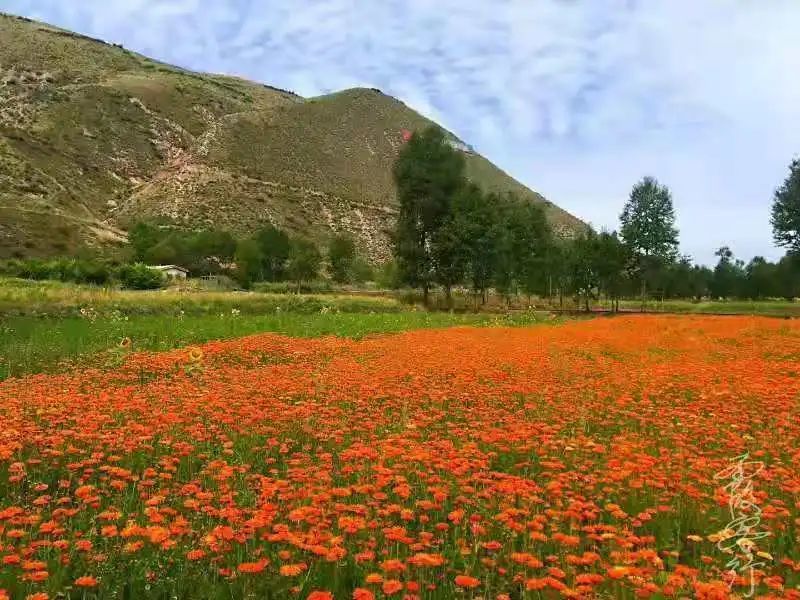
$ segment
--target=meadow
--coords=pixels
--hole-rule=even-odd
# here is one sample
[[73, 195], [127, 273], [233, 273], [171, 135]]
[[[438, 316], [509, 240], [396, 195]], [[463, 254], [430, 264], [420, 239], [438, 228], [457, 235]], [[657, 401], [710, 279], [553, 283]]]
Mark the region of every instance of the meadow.
[[562, 322], [553, 326], [426, 329], [352, 339], [342, 337], [294, 338], [266, 333], [161, 352], [139, 352], [121, 347], [116, 364], [6, 380], [0, 389], [0, 598], [500, 598], [669, 598], [800, 597], [800, 385], [800, 322], [756, 317], [636, 316]]
[[388, 297], [359, 295], [222, 292], [170, 289], [154, 291], [127, 291], [53, 282], [35, 282], [0, 278], [0, 380], [37, 372], [55, 372], [82, 366], [114, 366], [123, 353], [133, 350], [161, 351], [219, 339], [229, 339], [266, 331], [301, 337], [340, 336], [358, 339], [371, 334], [460, 325], [525, 325], [552, 319], [547, 313], [532, 311], [511, 315], [485, 314], [454, 314], [422, 311]]

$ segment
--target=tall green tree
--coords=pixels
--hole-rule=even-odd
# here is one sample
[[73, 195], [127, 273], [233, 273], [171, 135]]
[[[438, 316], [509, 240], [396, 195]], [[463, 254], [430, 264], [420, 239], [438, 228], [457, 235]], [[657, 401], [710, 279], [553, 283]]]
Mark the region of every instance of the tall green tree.
[[453, 198], [466, 183], [464, 157], [447, 143], [445, 134], [440, 128], [433, 126], [421, 132], [415, 132], [402, 149], [394, 165], [393, 173], [400, 207], [394, 239], [396, 257], [402, 278], [409, 285], [422, 288], [426, 305], [428, 302], [429, 290], [435, 279], [433, 245], [437, 241], [436, 234], [449, 217]]
[[340, 234], [333, 237], [330, 241], [328, 247], [328, 258], [330, 265], [330, 273], [333, 280], [338, 283], [347, 283], [353, 280], [354, 274], [354, 265], [356, 258], [356, 248], [354, 240], [350, 235], [344, 234]]
[[744, 264], [740, 261], [735, 259], [732, 251], [727, 246], [723, 246], [715, 252], [715, 256], [719, 257], [718, 262], [714, 269], [710, 287], [711, 294], [717, 298], [722, 298], [741, 297], [744, 287], [745, 275]]
[[675, 225], [675, 216], [671, 194], [668, 188], [651, 177], [645, 177], [633, 187], [620, 218], [621, 223], [620, 234], [635, 260], [641, 283], [642, 302], [645, 302], [647, 279], [656, 269], [674, 260], [677, 253], [678, 241], [678, 231]]
[[298, 291], [302, 283], [311, 281], [318, 276], [321, 264], [322, 257], [316, 246], [309, 240], [300, 238], [292, 240], [289, 256], [288, 265], [288, 274], [292, 281], [296, 282]]
[[616, 313], [619, 309], [619, 300], [625, 289], [627, 282], [626, 272], [629, 262], [629, 253], [627, 248], [619, 238], [616, 232], [610, 232], [603, 231], [595, 238], [593, 251], [594, 271], [599, 286], [612, 302], [612, 308]]
[[431, 246], [431, 254], [434, 277], [434, 281], [443, 287], [445, 294], [446, 305], [448, 309], [452, 309], [452, 287], [463, 280], [468, 258], [464, 236], [464, 232], [458, 219], [452, 214], [433, 235]]
[[576, 296], [578, 300], [583, 299], [585, 310], [590, 311], [590, 300], [593, 296], [595, 289], [599, 286], [598, 259], [598, 235], [594, 230], [588, 229], [573, 239], [569, 247], [568, 258], [571, 274], [570, 281], [572, 285], [572, 291]]
[[460, 234], [464, 265], [464, 277], [470, 284], [473, 290], [485, 302], [487, 289], [491, 286], [496, 269], [499, 237], [501, 228], [497, 196], [488, 197], [475, 185], [469, 182], [456, 195], [453, 202], [453, 226]]
[[547, 250], [552, 243], [552, 232], [542, 208], [513, 194], [506, 194], [495, 201], [498, 207], [500, 232], [498, 237], [497, 264], [495, 275], [495, 284], [500, 292], [508, 295], [521, 289], [530, 295], [542, 289], [545, 276], [545, 258]]
[[777, 266], [760, 256], [756, 256], [749, 262], [745, 268], [746, 286], [746, 295], [750, 298], [756, 300], [778, 296], [779, 294]]
[[165, 236], [164, 232], [159, 228], [151, 224], [143, 222], [137, 222], [132, 226], [128, 232], [128, 239], [133, 251], [135, 261], [144, 262], [148, 260], [148, 252], [162, 240]]
[[282, 230], [272, 225], [268, 225], [256, 231], [254, 238], [261, 255], [261, 273], [260, 278], [267, 281], [282, 281], [286, 277], [291, 245], [288, 234]]
[[249, 288], [253, 282], [257, 281], [261, 278], [263, 257], [258, 243], [252, 237], [238, 241], [234, 259], [236, 264], [235, 278], [243, 288]]
[[800, 158], [795, 158], [789, 168], [790, 173], [780, 188], [775, 191], [771, 213], [771, 222], [774, 240], [777, 245], [787, 248], [792, 253], [800, 254]]

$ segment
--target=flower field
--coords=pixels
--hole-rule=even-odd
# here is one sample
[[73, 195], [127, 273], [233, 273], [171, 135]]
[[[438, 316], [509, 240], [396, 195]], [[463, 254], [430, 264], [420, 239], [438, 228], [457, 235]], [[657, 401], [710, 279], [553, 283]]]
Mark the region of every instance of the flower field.
[[160, 353], [127, 353], [114, 370], [88, 370], [61, 375], [34, 375], [0, 384], [0, 598], [559, 598], [655, 598], [800, 597], [800, 322], [762, 318], [637, 316], [520, 328], [455, 328], [370, 337], [359, 341], [338, 338], [296, 339], [268, 334]]

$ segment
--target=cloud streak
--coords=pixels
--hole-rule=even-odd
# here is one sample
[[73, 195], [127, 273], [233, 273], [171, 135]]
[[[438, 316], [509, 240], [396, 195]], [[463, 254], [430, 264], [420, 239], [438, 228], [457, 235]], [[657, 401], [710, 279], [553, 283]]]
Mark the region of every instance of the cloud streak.
[[291, 89], [307, 97], [353, 86], [378, 87], [448, 127], [512, 175], [598, 227], [614, 228], [631, 185], [645, 174], [653, 174], [674, 190], [683, 250], [709, 263], [717, 246], [728, 244], [741, 256], [780, 254], [771, 244], [768, 217], [771, 192], [783, 180], [787, 163], [800, 148], [800, 55], [795, 39], [800, 27], [800, 4], [787, 0], [766, 3], [734, 2], [700, 3], [689, 0], [653, 3], [611, 1], [581, 2], [514, 0], [487, 2], [456, 0], [392, 0], [364, 3], [353, 0], [256, 1], [248, 0], [88, 0], [66, 3], [59, 0], [0, 0], [0, 8], [112, 41], [164, 61], [195, 69], [233, 74]]

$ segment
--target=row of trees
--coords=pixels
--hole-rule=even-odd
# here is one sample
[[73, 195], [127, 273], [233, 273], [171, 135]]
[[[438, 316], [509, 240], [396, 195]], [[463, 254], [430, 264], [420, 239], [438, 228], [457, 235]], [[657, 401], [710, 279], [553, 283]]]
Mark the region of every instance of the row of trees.
[[519, 293], [543, 296], [575, 296], [588, 308], [591, 299], [601, 294], [611, 299], [617, 307], [620, 297], [703, 298], [740, 298], [797, 297], [800, 291], [800, 203], [800, 162], [793, 161], [787, 182], [776, 192], [772, 218], [776, 243], [788, 247], [790, 253], [776, 264], [757, 256], [747, 264], [735, 259], [729, 248], [721, 248], [717, 253], [720, 262], [713, 268], [692, 264], [691, 258], [678, 255], [678, 232], [670, 189], [648, 176], [634, 186], [620, 217], [619, 232], [595, 232], [589, 227], [567, 240], [554, 235], [541, 208], [512, 194], [485, 193], [467, 180], [464, 157], [447, 143], [443, 130], [433, 127], [413, 135], [398, 157], [393, 170], [401, 206], [393, 244], [400, 282], [422, 289], [426, 304], [432, 286], [441, 286], [449, 302], [452, 287], [464, 283], [485, 300], [489, 287], [507, 297]]
[[[299, 285], [319, 278], [323, 263], [323, 255], [314, 243], [302, 237], [291, 237], [284, 231], [271, 225], [261, 228], [250, 237], [238, 239], [228, 232], [212, 229], [197, 231], [178, 230], [147, 223], [137, 223], [130, 229], [129, 238], [135, 261], [151, 264], [174, 264], [186, 268], [192, 273], [232, 275], [240, 284], [248, 286], [255, 282], [272, 282], [293, 281]], [[371, 267], [358, 253], [353, 237], [340, 233], [331, 239], [327, 249], [328, 269], [331, 279], [338, 283], [347, 283], [364, 281], [372, 277]]]

